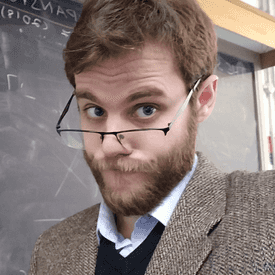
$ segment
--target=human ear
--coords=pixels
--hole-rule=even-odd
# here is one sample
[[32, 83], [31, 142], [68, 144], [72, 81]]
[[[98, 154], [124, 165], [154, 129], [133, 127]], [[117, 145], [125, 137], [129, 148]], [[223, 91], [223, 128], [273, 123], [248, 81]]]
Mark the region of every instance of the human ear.
[[202, 83], [199, 89], [196, 105], [197, 109], [197, 122], [200, 123], [207, 119], [209, 117], [213, 110], [215, 105], [217, 92], [218, 77], [215, 75], [211, 75]]

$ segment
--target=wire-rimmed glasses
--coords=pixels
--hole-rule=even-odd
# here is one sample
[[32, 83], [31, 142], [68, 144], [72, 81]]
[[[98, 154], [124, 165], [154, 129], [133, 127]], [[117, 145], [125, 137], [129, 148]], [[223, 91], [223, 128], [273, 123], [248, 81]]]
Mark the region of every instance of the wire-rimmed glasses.
[[61, 136], [64, 143], [68, 146], [72, 148], [79, 149], [84, 149], [84, 140], [83, 136], [89, 133], [89, 140], [94, 146], [98, 145], [102, 143], [106, 135], [115, 135], [119, 143], [123, 146], [129, 142], [134, 142], [135, 146], [139, 142], [144, 142], [153, 141], [158, 139], [162, 133], [166, 136], [168, 132], [178, 117], [183, 113], [187, 106], [193, 93], [199, 84], [202, 78], [198, 79], [189, 93], [185, 101], [183, 102], [175, 116], [169, 124], [168, 122], [168, 126], [164, 128], [156, 128], [136, 129], [128, 130], [113, 132], [100, 132], [82, 129], [66, 128], [61, 128], [61, 123], [69, 110], [72, 100], [75, 95], [75, 91], [71, 96], [62, 113], [57, 123], [56, 128], [57, 133]]

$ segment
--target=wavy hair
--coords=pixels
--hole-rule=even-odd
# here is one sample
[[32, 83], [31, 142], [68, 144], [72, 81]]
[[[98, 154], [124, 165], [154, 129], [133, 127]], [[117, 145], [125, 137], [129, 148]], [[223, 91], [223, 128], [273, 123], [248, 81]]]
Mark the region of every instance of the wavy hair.
[[[68, 41], [63, 53], [66, 75], [72, 86], [75, 87], [75, 81], [74, 74], [78, 74], [97, 63], [111, 57], [116, 57], [122, 54], [126, 51], [141, 48], [148, 39], [167, 45], [171, 50], [175, 58], [176, 64], [179, 68], [187, 88], [190, 89], [195, 81], [200, 77], [204, 80], [212, 74], [216, 65], [217, 53], [217, 40], [213, 24], [211, 20], [201, 8], [195, 0], [86, 0], [83, 5], [83, 9], [81, 15]], [[194, 102], [195, 94], [190, 103]]]

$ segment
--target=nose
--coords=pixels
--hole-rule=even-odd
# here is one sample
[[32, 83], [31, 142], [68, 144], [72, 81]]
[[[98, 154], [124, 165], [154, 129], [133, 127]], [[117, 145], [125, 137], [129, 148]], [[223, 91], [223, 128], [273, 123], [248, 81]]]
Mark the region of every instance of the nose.
[[119, 142], [118, 137], [117, 137], [113, 134], [107, 134], [109, 135], [104, 135], [103, 138], [101, 146], [102, 152], [104, 153], [105, 157], [114, 157], [118, 155], [128, 155], [131, 153], [131, 149], [124, 146]]

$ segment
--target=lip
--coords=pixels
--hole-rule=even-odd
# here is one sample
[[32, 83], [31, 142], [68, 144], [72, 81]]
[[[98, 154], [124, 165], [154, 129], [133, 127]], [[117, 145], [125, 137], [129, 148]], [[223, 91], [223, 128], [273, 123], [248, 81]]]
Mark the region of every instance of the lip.
[[129, 170], [131, 171], [126, 171], [119, 168], [113, 167], [111, 167], [105, 170], [106, 171], [112, 171], [124, 173], [130, 173], [128, 172], [132, 173], [136, 173], [138, 171], [133, 171]]
[[111, 169], [113, 170], [108, 170], [116, 173], [127, 174], [136, 174], [140, 172], [132, 171], [122, 171], [118, 169]]
[[109, 169], [111, 170], [106, 170], [103, 172], [112, 173], [116, 175], [121, 175], [119, 176], [124, 175], [128, 175], [128, 176], [132, 175], [136, 175], [140, 173], [141, 172], [131, 171], [122, 171], [118, 169]]

